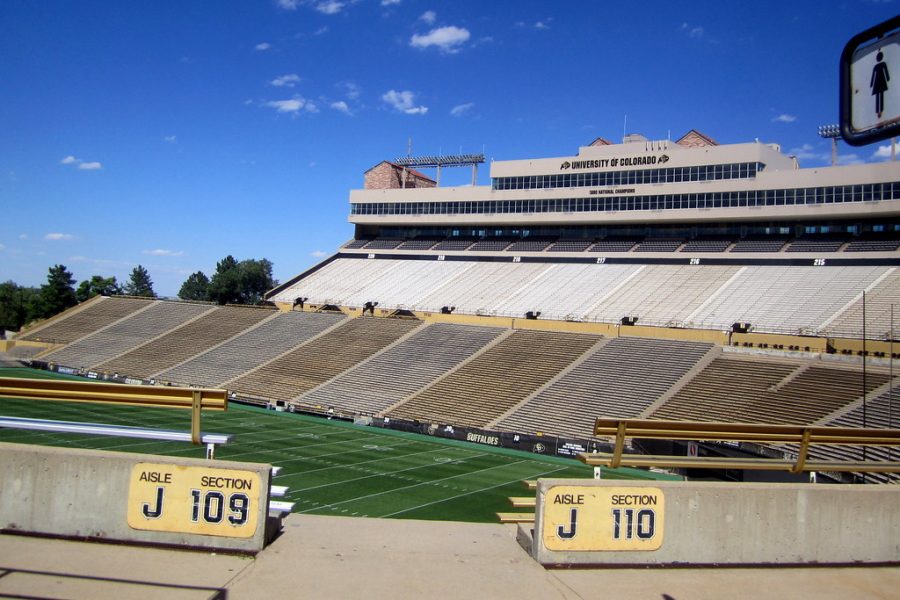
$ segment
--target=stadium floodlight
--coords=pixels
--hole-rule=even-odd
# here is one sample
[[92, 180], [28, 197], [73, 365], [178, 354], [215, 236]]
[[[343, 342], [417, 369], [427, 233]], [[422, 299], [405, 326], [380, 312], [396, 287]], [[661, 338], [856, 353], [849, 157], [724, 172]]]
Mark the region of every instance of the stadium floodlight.
[[841, 137], [840, 125], [834, 124], [831, 125], [827, 125], [819, 126], [818, 132], [821, 137], [827, 139], [831, 139], [832, 143], [832, 158], [831, 163], [833, 167], [837, 162], [837, 138]]
[[414, 157], [410, 156], [398, 158], [392, 162], [402, 167], [431, 168], [437, 168], [436, 184], [440, 185], [440, 175], [442, 167], [456, 167], [471, 166], [473, 170], [472, 173], [472, 186], [476, 185], [477, 181], [477, 165], [485, 162], [485, 157], [483, 153], [481, 154], [441, 155], [432, 156], [434, 155]]

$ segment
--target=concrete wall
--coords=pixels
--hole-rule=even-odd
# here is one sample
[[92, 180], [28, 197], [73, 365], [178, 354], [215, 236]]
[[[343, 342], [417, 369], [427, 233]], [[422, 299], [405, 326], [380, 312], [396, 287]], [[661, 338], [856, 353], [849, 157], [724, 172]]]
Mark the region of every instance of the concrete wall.
[[[264, 544], [269, 494], [271, 466], [264, 464], [168, 457], [163, 456], [0, 443], [0, 530], [7, 532], [22, 532], [74, 538], [86, 538], [136, 543], [174, 545], [251, 552], [262, 550]], [[252, 472], [259, 475], [259, 501], [252, 508], [255, 526], [248, 537], [228, 537], [217, 535], [136, 529], [129, 525], [129, 510], [134, 511], [135, 505], [151, 499], [132, 495], [136, 466], [142, 463], [164, 466], [157, 470], [184, 471], [188, 468], [209, 470], [224, 469]], [[190, 508], [186, 500], [184, 506], [178, 507], [188, 521]]]
[[[712, 565], [900, 563], [900, 489], [896, 486], [833, 485], [706, 482], [629, 482], [606, 480], [539, 480], [532, 555], [544, 565]], [[639, 540], [636, 534], [626, 541], [624, 509], [653, 509], [656, 527], [653, 538]], [[656, 497], [655, 502], [611, 505], [613, 498]], [[620, 510], [619, 538], [613, 540], [613, 510]], [[572, 537], [571, 509], [578, 510], [577, 529]]]

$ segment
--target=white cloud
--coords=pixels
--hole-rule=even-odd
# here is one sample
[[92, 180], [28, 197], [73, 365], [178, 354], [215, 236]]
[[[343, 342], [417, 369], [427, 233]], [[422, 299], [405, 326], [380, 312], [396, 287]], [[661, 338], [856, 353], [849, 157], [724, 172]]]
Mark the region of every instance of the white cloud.
[[273, 46], [269, 43], [267, 42], [263, 42], [256, 45], [255, 48], [256, 51], [264, 51], [269, 49]]
[[309, 255], [315, 258], [323, 258], [327, 256], [327, 252], [320, 250], [315, 250]]
[[683, 22], [681, 28], [689, 37], [694, 39], [702, 37], [704, 33], [704, 30], [702, 26], [692, 26], [685, 22]]
[[450, 115], [456, 117], [460, 117], [465, 115], [469, 113], [474, 106], [474, 103], [466, 103], [455, 106], [450, 110]]
[[381, 6], [386, 6], [399, 5], [401, 2], [401, 0], [381, 0]]
[[774, 122], [789, 123], [796, 121], [797, 117], [793, 115], [787, 114], [781, 114], [771, 120]]
[[52, 241], [71, 241], [76, 239], [74, 235], [66, 233], [47, 233], [44, 237], [45, 240]]
[[167, 136], [164, 136], [163, 140], [169, 143], [176, 143], [177, 139], [175, 135], [171, 135]]
[[327, 26], [323, 26], [319, 28], [314, 32], [313, 31], [313, 35], [318, 36], [319, 36], [323, 35], [329, 31], [329, 29]]
[[436, 14], [433, 10], [428, 10], [419, 17], [419, 19], [429, 25], [433, 24], [436, 20]]
[[295, 74], [288, 74], [277, 77], [269, 83], [277, 87], [293, 87], [301, 80], [299, 76]]
[[299, 0], [276, 0], [276, 4], [281, 8], [287, 10], [296, 10], [299, 5]]
[[397, 111], [412, 115], [415, 114], [427, 114], [428, 108], [424, 106], [414, 106], [415, 102], [415, 94], [410, 91], [396, 91], [392, 89], [382, 95], [382, 100], [388, 104]]
[[102, 164], [99, 162], [93, 161], [95, 162], [85, 162], [81, 163], [78, 167], [80, 170], [98, 170], [102, 169]]
[[60, 161], [60, 164], [68, 165], [69, 164], [74, 164], [80, 162], [80, 160], [75, 157], [71, 155], [69, 155]]
[[330, 15], [339, 13], [344, 7], [346, 3], [336, 0], [325, 0], [318, 3], [315, 7], [316, 10], [321, 13]]
[[347, 115], [352, 116], [352, 113], [348, 106], [346, 102], [342, 101], [335, 101], [330, 104], [331, 108], [340, 112]]
[[874, 160], [889, 160], [891, 157], [891, 145], [885, 145], [883, 146], [879, 146], [873, 154], [871, 158]]
[[279, 112], [284, 113], [296, 113], [303, 107], [304, 103], [302, 99], [292, 99], [288, 100], [270, 101], [265, 105], [274, 108]]
[[858, 155], [854, 154], [839, 154], [837, 162], [840, 165], [851, 165], [864, 164], [864, 162]]
[[534, 24], [534, 28], [540, 30], [545, 30], [550, 28], [549, 24], [552, 19], [548, 19], [543, 21], [538, 21]]
[[268, 107], [274, 108], [277, 112], [296, 116], [302, 111], [313, 113], [318, 112], [318, 108], [312, 102], [305, 99], [300, 96], [294, 96], [293, 98], [284, 100], [269, 101], [264, 104]]
[[21, 240], [26, 240], [29, 238], [28, 234], [24, 233], [23, 233], [18, 236], [18, 238]]
[[435, 46], [445, 53], [454, 53], [459, 51], [460, 45], [466, 42], [470, 37], [470, 32], [466, 29], [453, 26], [446, 26], [431, 30], [428, 34], [422, 35], [414, 34], [409, 42], [411, 46], [419, 48], [427, 48], [431, 46]]
[[360, 91], [359, 87], [355, 84], [351, 82], [344, 82], [339, 84], [338, 83], [338, 87], [343, 88], [345, 94], [347, 98], [353, 100], [357, 99], [360, 95]]
[[143, 250], [142, 253], [146, 255], [155, 256], [159, 256], [176, 257], [181, 256], [185, 253], [182, 251], [176, 251], [164, 249], [155, 249], [151, 250]]

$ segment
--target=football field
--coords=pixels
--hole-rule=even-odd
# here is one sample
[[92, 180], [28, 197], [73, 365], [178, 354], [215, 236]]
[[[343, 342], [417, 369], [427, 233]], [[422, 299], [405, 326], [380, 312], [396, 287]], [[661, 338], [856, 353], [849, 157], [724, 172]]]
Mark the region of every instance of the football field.
[[[497, 522], [495, 512], [510, 512], [508, 497], [530, 495], [521, 481], [543, 477], [592, 478], [592, 469], [572, 460], [376, 428], [292, 413], [280, 413], [231, 403], [227, 411], [203, 413], [203, 432], [235, 434], [234, 442], [217, 448], [217, 459], [267, 463], [283, 467], [273, 483], [290, 487], [286, 499], [295, 503], [294, 512], [343, 516], [357, 516], [483, 522]], [[190, 430], [190, 411], [95, 404], [0, 398], [0, 415], [181, 430]], [[181, 443], [0, 429], [0, 441], [202, 458], [205, 448]], [[645, 479], [654, 474], [635, 470], [603, 471], [607, 478]], [[46, 376], [54, 374], [20, 369], [0, 369], [0, 376]]]

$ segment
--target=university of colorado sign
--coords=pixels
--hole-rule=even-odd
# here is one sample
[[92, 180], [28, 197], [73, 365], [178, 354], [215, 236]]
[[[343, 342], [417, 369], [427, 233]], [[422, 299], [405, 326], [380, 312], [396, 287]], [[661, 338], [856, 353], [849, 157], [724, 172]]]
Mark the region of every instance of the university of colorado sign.
[[663, 164], [669, 161], [669, 157], [663, 154], [659, 156], [640, 156], [617, 158], [570, 161], [565, 161], [560, 165], [560, 170], [577, 169], [606, 168], [614, 168]]

